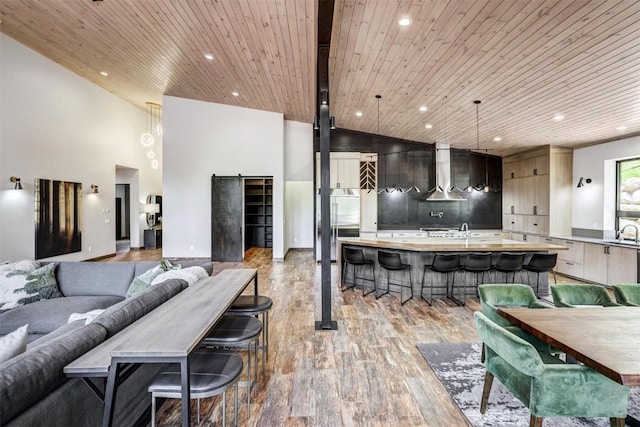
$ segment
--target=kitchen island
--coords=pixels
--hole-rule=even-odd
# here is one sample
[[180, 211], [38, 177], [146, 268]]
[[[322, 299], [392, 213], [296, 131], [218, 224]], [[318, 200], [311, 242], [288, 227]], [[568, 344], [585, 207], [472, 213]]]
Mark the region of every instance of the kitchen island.
[[[463, 262], [465, 253], [474, 252], [490, 252], [494, 264], [502, 252], [525, 252], [525, 265], [535, 252], [553, 252], [567, 250], [567, 247], [546, 243], [532, 243], [500, 238], [487, 238], [475, 237], [459, 238], [417, 237], [373, 237], [369, 238], [338, 238], [338, 247], [336, 261], [338, 266], [337, 279], [341, 284], [342, 264], [342, 248], [346, 246], [363, 250], [365, 257], [374, 261], [374, 268], [378, 289], [386, 289], [386, 274], [383, 269], [379, 267], [377, 260], [378, 249], [400, 253], [403, 263], [411, 265], [411, 275], [414, 297], [419, 299], [423, 277], [424, 266], [431, 264], [436, 253], [452, 252], [459, 253]], [[515, 283], [530, 284], [540, 297], [549, 295], [548, 274], [540, 274], [538, 286], [536, 284], [538, 279], [537, 274], [523, 270], [515, 275]], [[426, 270], [425, 283], [429, 286], [434, 285], [434, 298], [446, 298], [446, 275]], [[456, 286], [474, 288], [473, 291], [467, 290], [467, 295], [476, 295], [475, 285], [476, 279], [475, 274], [467, 274], [460, 271], [455, 273]], [[505, 281], [503, 273], [493, 271], [485, 275], [484, 283], [500, 283]], [[400, 292], [400, 287], [391, 285], [391, 292]], [[350, 267], [347, 279], [352, 280], [352, 271]]]

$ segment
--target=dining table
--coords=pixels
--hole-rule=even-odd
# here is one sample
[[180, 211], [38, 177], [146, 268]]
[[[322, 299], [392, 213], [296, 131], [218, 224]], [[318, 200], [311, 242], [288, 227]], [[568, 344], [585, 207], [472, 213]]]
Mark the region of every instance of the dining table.
[[[631, 387], [640, 386], [640, 307], [611, 307], [589, 306], [588, 307], [572, 308], [531, 309], [524, 307], [498, 307], [498, 313], [514, 325], [563, 352], [568, 356], [619, 383]], [[627, 416], [627, 425], [640, 426], [638, 419], [634, 416]]]

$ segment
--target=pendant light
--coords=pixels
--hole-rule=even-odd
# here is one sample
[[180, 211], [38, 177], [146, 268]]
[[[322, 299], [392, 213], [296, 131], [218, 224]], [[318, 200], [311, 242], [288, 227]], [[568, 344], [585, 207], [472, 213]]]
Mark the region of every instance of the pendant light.
[[411, 187], [406, 191], [409, 192], [414, 191], [418, 193], [420, 193], [421, 192], [419, 188], [415, 185], [415, 152], [413, 152], [412, 173], [412, 187]]
[[[385, 185], [382, 187], [379, 186], [377, 192], [379, 194], [380, 194], [386, 191], [386, 183], [387, 167], [387, 154], [383, 154], [384, 158], [385, 166], [385, 178], [384, 183]], [[381, 155], [379, 155], [378, 160], [378, 162]]]
[[[380, 111], [380, 103], [381, 95], [374, 95], [377, 100], [377, 135], [380, 135], [379, 125]], [[377, 193], [380, 194], [386, 190], [386, 186], [387, 164], [387, 154], [384, 154], [385, 158], [385, 181], [384, 179], [385, 186], [383, 187], [378, 186], [378, 188]], [[378, 158], [378, 163], [379, 165], [381, 155], [379, 155]], [[377, 168], [378, 170], [379, 172], [379, 168]]]
[[392, 192], [397, 191], [404, 194], [405, 190], [400, 186], [399, 181], [399, 166], [400, 156], [400, 152], [397, 152], [396, 169], [396, 184], [394, 188], [393, 186]]
[[[477, 146], [475, 150], [480, 151], [479, 146], [479, 106], [482, 102], [480, 100], [476, 100], [472, 102], [476, 105], [476, 134]], [[480, 191], [484, 189], [484, 185], [479, 185], [478, 187], [474, 187], [470, 181], [468, 185], [463, 191], [472, 192], [473, 190]], [[487, 160], [485, 155], [485, 176], [487, 172], [486, 169]], [[469, 166], [469, 172], [471, 169]]]

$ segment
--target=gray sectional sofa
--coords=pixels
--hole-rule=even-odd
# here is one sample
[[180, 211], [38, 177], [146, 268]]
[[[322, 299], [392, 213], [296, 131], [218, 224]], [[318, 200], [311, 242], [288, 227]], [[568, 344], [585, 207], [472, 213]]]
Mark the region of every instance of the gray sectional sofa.
[[[62, 371], [65, 366], [182, 291], [188, 285], [184, 280], [172, 279], [153, 286], [129, 298], [125, 298], [129, 285], [134, 278], [158, 264], [157, 262], [122, 263], [60, 262], [56, 269], [56, 278], [63, 297], [40, 301], [0, 313], [0, 335], [6, 334], [29, 322], [29, 344], [26, 352], [0, 364], [0, 426], [86, 426], [101, 425], [102, 402], [81, 378], [68, 379]], [[146, 364], [139, 368], [118, 387], [114, 426], [131, 426], [144, 415], [151, 402], [147, 390], [149, 383], [163, 366]], [[84, 313], [96, 309], [106, 310], [87, 326], [83, 320], [67, 323], [70, 313]], [[201, 265], [211, 274], [213, 264], [199, 261], [180, 262], [184, 266]]]

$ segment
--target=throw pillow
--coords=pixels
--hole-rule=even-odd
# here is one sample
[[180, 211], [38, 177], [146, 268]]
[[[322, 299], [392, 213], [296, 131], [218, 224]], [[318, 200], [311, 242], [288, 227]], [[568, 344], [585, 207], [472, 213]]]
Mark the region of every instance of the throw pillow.
[[10, 359], [26, 351], [28, 332], [28, 324], [20, 327], [5, 336], [0, 337], [0, 363]]
[[57, 284], [55, 273], [56, 263], [51, 263], [30, 272], [20, 270], [4, 272], [0, 273], [0, 310], [4, 310], [31, 303], [43, 299], [57, 298], [62, 296]]
[[38, 261], [28, 260], [24, 260], [11, 263], [5, 263], [0, 265], [0, 272], [11, 271], [18, 271], [31, 272], [35, 270], [40, 267], [40, 263]]
[[183, 269], [167, 271], [161, 274], [154, 279], [151, 284], [154, 285], [158, 284], [166, 280], [173, 279], [180, 279], [186, 281], [188, 284], [190, 286], [200, 279], [203, 278], [208, 277], [208, 274], [204, 268], [198, 266], [194, 266]]
[[161, 261], [160, 265], [163, 271], [168, 271], [181, 268], [181, 265], [176, 263], [176, 264], [173, 263], [169, 260], [165, 258], [164, 257]]
[[151, 269], [134, 278], [129, 287], [126, 296], [128, 298], [137, 293], [151, 286], [152, 281], [159, 275], [163, 273], [163, 269], [161, 265], [159, 265]]

